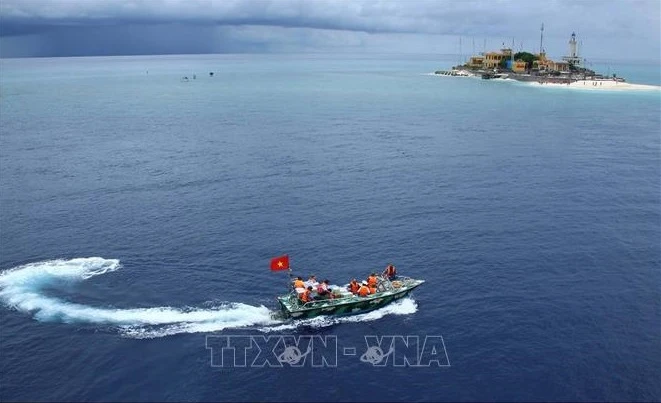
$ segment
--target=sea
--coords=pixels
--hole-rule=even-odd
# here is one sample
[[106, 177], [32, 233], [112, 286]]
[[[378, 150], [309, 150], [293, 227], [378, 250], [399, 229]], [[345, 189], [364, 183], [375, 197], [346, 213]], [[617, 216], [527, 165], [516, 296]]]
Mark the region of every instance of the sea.
[[[443, 55], [244, 54], [0, 59], [0, 401], [661, 401], [661, 74], [658, 62], [607, 62], [600, 69], [658, 89], [643, 91], [585, 91], [535, 86], [504, 80], [434, 76], [433, 71], [451, 68], [457, 58]], [[293, 320], [282, 317], [275, 297], [289, 292], [290, 276], [328, 278], [335, 288], [383, 269], [392, 262], [400, 275], [425, 280], [410, 296], [363, 315]], [[271, 258], [288, 254], [292, 272], [269, 270]]]

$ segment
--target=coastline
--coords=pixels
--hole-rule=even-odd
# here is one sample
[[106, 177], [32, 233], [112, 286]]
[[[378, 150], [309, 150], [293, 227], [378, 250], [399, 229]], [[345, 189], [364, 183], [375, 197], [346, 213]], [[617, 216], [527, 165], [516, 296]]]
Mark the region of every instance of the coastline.
[[661, 86], [614, 81], [612, 80], [579, 80], [566, 83], [554, 83], [534, 81], [521, 82], [527, 85], [543, 88], [564, 88], [585, 91], [661, 91]]
[[[621, 80], [609, 79], [577, 79], [573, 78], [551, 79], [533, 76], [508, 73], [506, 77], [493, 77], [487, 81], [506, 81], [520, 83], [524, 85], [540, 88], [560, 88], [585, 91], [661, 91], [661, 86], [657, 85], [632, 83]], [[479, 79], [483, 79], [480, 75], [475, 72], [468, 70], [462, 70], [462, 73], [466, 72], [470, 74], [449, 74], [445, 71], [442, 72], [446, 74], [439, 74], [439, 71], [435, 72], [426, 73], [426, 75], [442, 77], [455, 77]]]

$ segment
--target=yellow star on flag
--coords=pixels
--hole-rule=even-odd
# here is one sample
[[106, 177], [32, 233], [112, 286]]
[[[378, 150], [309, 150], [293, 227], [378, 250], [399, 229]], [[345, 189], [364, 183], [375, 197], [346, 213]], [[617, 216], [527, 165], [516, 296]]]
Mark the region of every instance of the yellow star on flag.
[[271, 259], [270, 264], [270, 269], [276, 271], [289, 269], [289, 260], [288, 255], [284, 255], [282, 256], [278, 256]]

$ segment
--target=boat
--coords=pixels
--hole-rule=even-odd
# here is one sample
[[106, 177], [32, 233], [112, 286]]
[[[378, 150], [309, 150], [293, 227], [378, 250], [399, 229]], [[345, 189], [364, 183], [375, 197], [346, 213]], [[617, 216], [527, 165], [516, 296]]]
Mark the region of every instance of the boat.
[[445, 70], [441, 70], [435, 71], [435, 75], [447, 76], [460, 77], [472, 77], [475, 75], [465, 70], [453, 69], [449, 71]]
[[408, 295], [416, 288], [426, 281], [402, 276], [398, 276], [392, 281], [383, 276], [379, 276], [377, 285], [376, 292], [365, 297], [355, 295], [348, 291], [346, 287], [337, 288], [333, 290], [333, 298], [311, 301], [303, 304], [295, 290], [286, 295], [277, 298], [285, 317], [296, 318], [310, 318], [322, 315], [348, 315], [364, 313], [380, 308]]
[[505, 73], [485, 72], [481, 76], [482, 79], [506, 79], [510, 76], [506, 73]]

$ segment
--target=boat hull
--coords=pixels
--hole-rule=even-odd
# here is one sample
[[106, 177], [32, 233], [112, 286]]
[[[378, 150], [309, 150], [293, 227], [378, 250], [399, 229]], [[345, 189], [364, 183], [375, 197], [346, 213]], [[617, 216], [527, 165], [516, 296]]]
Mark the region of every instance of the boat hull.
[[401, 287], [383, 291], [364, 297], [354, 296], [310, 302], [306, 304], [301, 304], [298, 300], [297, 296], [292, 294], [277, 298], [285, 316], [298, 319], [310, 318], [322, 315], [329, 315], [338, 316], [359, 314], [371, 311], [385, 306], [410, 294], [413, 290], [424, 282], [424, 280], [414, 280], [410, 279], [403, 283]]

